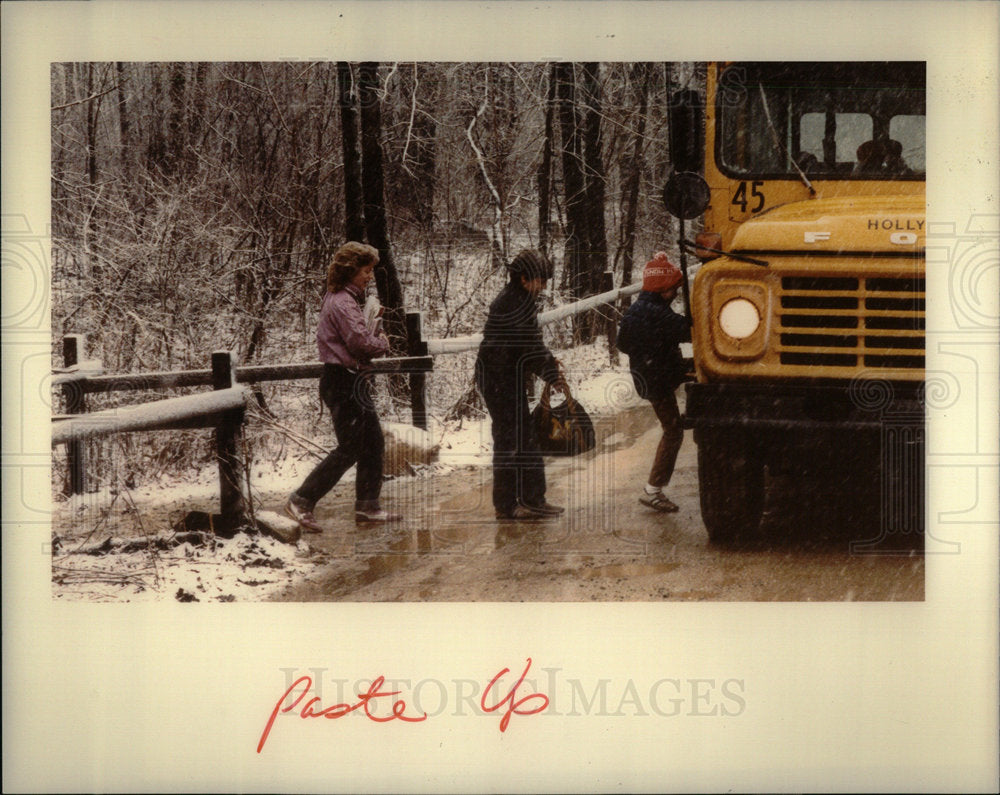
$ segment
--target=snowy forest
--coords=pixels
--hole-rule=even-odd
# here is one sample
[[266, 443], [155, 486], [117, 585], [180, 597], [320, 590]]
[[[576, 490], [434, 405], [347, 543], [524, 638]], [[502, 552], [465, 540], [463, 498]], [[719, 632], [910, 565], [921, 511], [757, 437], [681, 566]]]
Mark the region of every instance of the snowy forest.
[[[544, 250], [557, 266], [549, 306], [598, 293], [602, 274], [611, 270], [616, 287], [633, 282], [649, 254], [674, 239], [660, 196], [671, 166], [667, 112], [670, 96], [704, 79], [698, 65], [653, 63], [287, 63], [56, 63], [51, 70], [53, 362], [59, 366], [63, 334], [85, 334], [87, 358], [100, 359], [105, 373], [141, 373], [206, 367], [212, 350], [234, 350], [241, 365], [315, 360], [314, 326], [330, 256], [346, 239], [364, 240], [380, 250], [376, 292], [387, 311], [387, 329], [398, 353], [407, 350], [402, 312], [424, 312], [424, 336], [439, 338], [480, 332], [486, 308], [505, 278], [503, 264], [525, 245]], [[430, 381], [435, 404], [443, 413], [469, 397], [471, 361], [461, 360]], [[546, 330], [562, 348], [591, 343], [596, 336], [591, 313]], [[159, 443], [141, 470], [152, 473], [190, 464], [189, 445]], [[257, 390], [262, 413], [298, 389], [309, 403], [316, 385], [299, 383]], [[127, 458], [138, 454], [135, 438], [124, 435], [113, 443]], [[130, 403], [158, 397], [124, 393], [101, 404]]]

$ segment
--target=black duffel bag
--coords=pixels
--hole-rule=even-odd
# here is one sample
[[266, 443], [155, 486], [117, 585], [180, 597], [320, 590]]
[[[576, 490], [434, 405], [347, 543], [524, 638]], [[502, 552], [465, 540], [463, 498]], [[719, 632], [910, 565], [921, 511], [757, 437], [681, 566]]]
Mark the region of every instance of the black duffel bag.
[[595, 447], [596, 439], [593, 421], [581, 405], [569, 394], [565, 394], [565, 402], [552, 408], [551, 401], [552, 386], [546, 383], [537, 406], [532, 411], [531, 420], [536, 433], [540, 450], [544, 455], [563, 456], [573, 456], [589, 451]]

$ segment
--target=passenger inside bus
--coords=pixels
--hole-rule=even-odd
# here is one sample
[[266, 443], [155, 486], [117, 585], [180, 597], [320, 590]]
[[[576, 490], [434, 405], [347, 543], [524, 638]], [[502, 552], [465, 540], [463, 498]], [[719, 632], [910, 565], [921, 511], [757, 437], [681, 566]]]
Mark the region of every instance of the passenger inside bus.
[[884, 173], [903, 176], [912, 174], [902, 156], [902, 146], [900, 142], [895, 140], [886, 138], [881, 140], [870, 140], [863, 143], [857, 149], [857, 163], [854, 169], [854, 174], [875, 174]]
[[802, 151], [796, 156], [795, 161], [799, 169], [804, 173], [808, 175], [816, 173], [820, 170], [820, 163], [817, 157], [810, 152]]

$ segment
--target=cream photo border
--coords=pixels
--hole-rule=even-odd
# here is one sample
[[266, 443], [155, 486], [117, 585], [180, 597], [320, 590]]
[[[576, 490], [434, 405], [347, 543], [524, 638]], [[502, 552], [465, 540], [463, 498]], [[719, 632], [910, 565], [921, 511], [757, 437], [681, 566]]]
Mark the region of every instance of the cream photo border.
[[[988, 2], [224, 2], [94, 2], [3, 3], [3, 667], [4, 789], [20, 791], [690, 791], [751, 790], [988, 791], [997, 785], [997, 389], [1000, 204], [997, 2]], [[60, 61], [333, 60], [705, 60], [719, 58], [765, 60], [924, 60], [928, 66], [928, 531], [925, 602], [889, 604], [316, 604], [120, 605], [57, 603], [51, 599], [49, 443], [49, 63]], [[256, 754], [258, 737], [290, 670], [355, 681], [378, 676], [435, 684], [452, 699], [470, 679], [483, 685], [504, 666], [519, 672], [527, 656], [557, 687], [613, 693], [608, 709], [579, 712], [557, 703], [548, 715], [513, 720], [507, 732], [455, 702], [422, 724], [378, 726], [369, 722], [285, 722], [285, 739]], [[741, 710], [670, 715], [641, 708], [652, 686], [670, 681], [740, 682]]]

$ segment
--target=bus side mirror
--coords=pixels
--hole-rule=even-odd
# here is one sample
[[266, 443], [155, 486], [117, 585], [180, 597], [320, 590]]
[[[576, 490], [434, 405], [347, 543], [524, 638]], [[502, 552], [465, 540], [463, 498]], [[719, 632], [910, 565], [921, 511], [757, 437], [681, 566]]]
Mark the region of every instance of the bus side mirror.
[[695, 218], [701, 215], [709, 205], [710, 199], [710, 190], [706, 180], [697, 173], [675, 171], [669, 177], [664, 187], [662, 196], [665, 207], [670, 214], [677, 218], [686, 220]]

